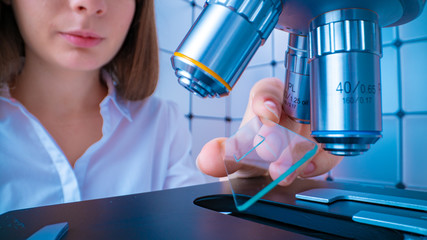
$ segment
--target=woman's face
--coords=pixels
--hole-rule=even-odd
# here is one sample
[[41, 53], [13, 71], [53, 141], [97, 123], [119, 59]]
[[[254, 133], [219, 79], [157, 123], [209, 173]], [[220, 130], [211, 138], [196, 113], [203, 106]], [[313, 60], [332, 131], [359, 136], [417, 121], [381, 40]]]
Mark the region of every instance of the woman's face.
[[51, 66], [64, 68], [69, 70], [84, 71], [98, 70], [116, 55], [124, 41], [133, 18], [135, 10], [135, 0], [16, 0], [12, 0], [12, 5], [20, 31], [25, 43], [25, 49], [26, 61], [34, 61], [38, 64], [47, 64]]

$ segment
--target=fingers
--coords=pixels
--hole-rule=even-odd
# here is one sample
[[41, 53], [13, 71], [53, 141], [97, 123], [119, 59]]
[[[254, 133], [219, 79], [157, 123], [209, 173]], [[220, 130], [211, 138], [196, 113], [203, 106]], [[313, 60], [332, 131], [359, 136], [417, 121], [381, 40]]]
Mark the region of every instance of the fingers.
[[[279, 185], [286, 186], [292, 183], [297, 176], [309, 166], [310, 162], [314, 158], [308, 159], [310, 151], [314, 151], [315, 145], [304, 138], [299, 136], [294, 136], [292, 142], [282, 153], [276, 161], [269, 165], [269, 170], [270, 176], [274, 179], [280, 178], [284, 174], [289, 174], [287, 177], [279, 182]], [[298, 165], [302, 163], [299, 161], [306, 161], [300, 166]], [[311, 155], [315, 157], [315, 154]]]
[[288, 129], [306, 138], [312, 140], [310, 141], [316, 142], [311, 136], [311, 132], [310, 125], [308, 124], [303, 124], [299, 123], [292, 119], [283, 112], [281, 118], [279, 125], [283, 126]]
[[224, 144], [227, 138], [217, 138], [212, 140], [205, 144], [198, 156], [196, 161], [197, 165], [202, 172], [208, 175], [215, 177], [222, 177], [227, 176], [227, 172], [226, 172], [224, 164], [225, 150]]
[[[264, 120], [266, 119], [285, 127], [298, 134], [315, 142], [311, 135], [310, 125], [298, 123], [288, 117], [282, 110], [282, 105], [284, 86], [282, 82], [276, 78], [267, 78], [257, 82], [251, 90], [250, 97], [246, 111], [241, 124], [243, 126], [256, 116], [260, 117], [261, 121], [268, 126], [272, 123]], [[293, 148], [286, 149], [280, 157], [280, 161], [273, 162], [278, 156], [284, 144], [289, 144], [289, 139], [274, 138], [274, 132], [262, 132], [261, 136], [266, 137], [271, 134], [269, 141], [257, 148], [257, 152], [264, 160], [272, 162], [269, 168], [269, 172], [272, 178], [276, 179], [282, 175], [286, 170], [302, 158], [309, 149], [303, 144], [297, 142]], [[200, 170], [208, 175], [216, 177], [222, 177], [227, 175], [224, 164], [228, 164], [225, 158], [225, 142], [228, 138], [217, 138], [205, 144], [197, 159], [197, 163]], [[278, 184], [285, 186], [291, 184], [296, 177], [314, 177], [326, 173], [340, 162], [342, 157], [331, 155], [319, 147], [319, 149], [315, 155]], [[229, 172], [233, 172], [241, 168], [243, 164], [238, 164], [235, 163], [226, 165]], [[261, 172], [239, 170], [243, 173], [249, 172], [251, 176], [260, 175]], [[255, 137], [254, 140], [254, 146], [262, 140]]]
[[327, 152], [322, 149], [320, 149], [316, 155], [313, 158], [310, 163], [299, 171], [299, 176], [304, 177], [304, 178], [318, 176], [328, 172], [329, 171], [337, 165], [344, 158], [341, 156], [336, 156], [331, 154]]
[[[290, 185], [294, 181], [297, 176], [305, 178], [318, 176], [326, 173], [338, 164], [343, 158], [342, 156], [337, 156], [330, 154], [319, 147], [316, 154], [283, 180], [279, 182], [279, 185], [284, 186]], [[277, 179], [289, 168], [294, 164], [300, 160], [310, 149], [306, 149], [309, 145], [304, 146], [300, 145], [301, 146], [294, 147], [293, 149], [287, 148], [282, 155], [278, 160], [270, 165], [269, 171], [270, 175], [273, 179]]]
[[275, 78], [266, 78], [259, 81], [255, 84], [251, 90], [250, 96], [247, 108], [241, 125], [243, 125], [250, 120], [256, 116], [267, 119], [276, 123], [280, 121], [281, 112], [281, 107], [283, 96], [284, 85], [279, 79]]
[[[321, 148], [320, 144], [318, 144], [318, 149], [315, 155], [301, 166], [293, 173], [289, 175], [286, 179], [280, 182], [279, 185], [286, 186], [290, 184], [294, 181], [296, 177], [301, 177], [305, 178], [318, 176], [326, 173], [338, 164], [343, 158], [342, 156], [336, 156], [331, 154], [327, 152]], [[301, 124], [296, 122], [288, 117], [284, 116], [285, 114], [283, 112], [280, 124], [285, 127], [314, 142], [316, 142], [311, 136], [311, 130], [309, 124]], [[293, 158], [294, 163], [299, 160], [303, 156], [299, 156], [299, 158]], [[275, 170], [270, 169], [270, 174]], [[293, 151], [297, 151], [296, 155], [298, 156], [298, 149]]]
[[[242, 127], [244, 125], [249, 121], [256, 116], [261, 116], [276, 123], [280, 122], [281, 110], [281, 106], [283, 95], [283, 91], [284, 87], [282, 82], [276, 78], [267, 78], [259, 81], [255, 84], [251, 91], [247, 108], [241, 124]], [[202, 149], [196, 161], [199, 168], [205, 174], [216, 177], [222, 177], [227, 175], [224, 165], [225, 149], [224, 144], [227, 138], [217, 138], [207, 143]], [[231, 164], [229, 170], [234, 168]]]

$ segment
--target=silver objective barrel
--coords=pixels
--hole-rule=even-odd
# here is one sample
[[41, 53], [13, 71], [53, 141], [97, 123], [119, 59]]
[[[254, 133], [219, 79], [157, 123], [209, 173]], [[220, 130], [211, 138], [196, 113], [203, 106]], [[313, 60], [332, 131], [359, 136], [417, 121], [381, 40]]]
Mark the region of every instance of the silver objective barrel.
[[326, 150], [335, 155], [357, 155], [368, 150], [381, 136], [382, 126], [381, 106], [380, 61], [382, 55], [380, 33], [377, 14], [373, 11], [362, 9], [341, 9], [328, 12], [315, 18], [310, 24], [309, 33], [309, 60], [311, 80], [310, 97], [311, 103], [311, 125], [312, 135], [322, 146]]
[[292, 32], [289, 36], [288, 48], [285, 57], [285, 66], [286, 70], [285, 81], [285, 89], [283, 99], [283, 109], [286, 114], [296, 121], [305, 124], [310, 124], [310, 83], [308, 61], [308, 57], [307, 36], [294, 34]]
[[217, 97], [228, 95], [252, 57], [259, 47], [267, 38], [276, 25], [282, 9], [282, 0], [262, 0], [258, 1], [248, 0], [237, 1], [233, 0], [208, 0], [202, 12], [171, 58], [172, 64], [180, 84], [192, 92], [202, 97]]

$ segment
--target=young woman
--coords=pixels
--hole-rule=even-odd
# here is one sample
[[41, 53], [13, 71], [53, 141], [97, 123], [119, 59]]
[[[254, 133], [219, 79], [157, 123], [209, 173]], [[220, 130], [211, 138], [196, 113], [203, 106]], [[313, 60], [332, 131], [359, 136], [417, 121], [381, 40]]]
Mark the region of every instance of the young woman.
[[189, 155], [191, 140], [183, 115], [178, 113], [176, 106], [150, 96], [156, 88], [158, 73], [158, 52], [152, 0], [92, 0], [45, 0], [41, 1], [27, 0], [5, 0], [0, 3], [1, 28], [0, 37], [0, 81], [0, 192], [0, 212], [21, 208], [143, 192], [200, 183], [205, 180]]
[[[136, 193], [201, 183], [205, 180], [189, 155], [191, 141], [183, 115], [177, 112], [176, 105], [151, 97], [157, 83], [158, 73], [158, 55], [153, 0], [0, 0], [0, 213], [15, 209]], [[245, 120], [257, 115], [284, 124], [280, 107], [283, 87], [278, 79], [264, 80], [254, 88]], [[213, 176], [221, 176], [225, 174], [222, 161], [223, 139], [216, 139], [206, 145], [198, 159], [201, 170]], [[323, 173], [329, 166], [314, 169], [310, 167], [307, 176]], [[284, 184], [292, 182], [294, 176]]]

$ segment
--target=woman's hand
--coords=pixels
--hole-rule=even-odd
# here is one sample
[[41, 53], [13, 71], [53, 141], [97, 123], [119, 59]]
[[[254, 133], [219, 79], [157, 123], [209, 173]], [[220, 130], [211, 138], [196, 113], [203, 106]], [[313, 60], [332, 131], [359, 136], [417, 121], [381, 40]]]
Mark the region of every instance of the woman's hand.
[[[241, 124], [241, 126], [245, 125], [248, 121], [257, 116], [262, 120], [267, 119], [283, 126], [315, 142], [310, 135], [310, 125], [297, 123], [291, 119], [282, 111], [282, 107], [284, 87], [283, 83], [278, 78], [267, 78], [261, 80], [255, 84], [251, 91], [247, 108]], [[197, 159], [197, 163], [201, 171], [211, 176], [218, 177], [222, 177], [227, 175], [224, 165], [225, 147], [224, 143], [228, 138], [216, 138], [205, 144]], [[314, 177], [326, 173], [340, 162], [342, 157], [331, 155], [325, 151], [319, 146], [318, 150], [314, 156], [279, 184], [283, 186], [291, 184], [297, 176], [304, 177]], [[255, 176], [264, 174], [264, 172], [257, 171], [253, 169], [240, 169], [241, 175], [246, 176]], [[270, 168], [270, 175], [274, 178], [279, 177]], [[297, 162], [300, 159], [292, 159]], [[293, 161], [289, 165], [293, 164]]]

